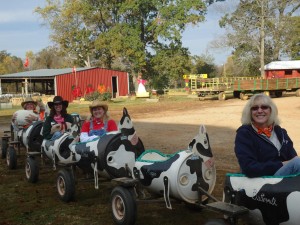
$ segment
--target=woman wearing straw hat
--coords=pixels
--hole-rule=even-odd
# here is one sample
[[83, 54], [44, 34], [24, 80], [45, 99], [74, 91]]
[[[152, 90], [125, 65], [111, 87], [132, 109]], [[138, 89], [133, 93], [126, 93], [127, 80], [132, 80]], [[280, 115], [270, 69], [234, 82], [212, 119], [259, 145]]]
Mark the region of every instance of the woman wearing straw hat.
[[22, 108], [26, 110], [35, 110], [36, 106], [37, 106], [37, 102], [35, 101], [30, 97], [26, 97], [25, 99], [21, 104]]
[[[26, 97], [24, 101], [21, 104], [22, 108], [25, 110], [32, 110], [32, 114], [27, 115], [25, 118], [26, 124], [23, 128], [25, 128], [29, 127], [32, 123], [32, 122], [45, 119], [44, 118], [45, 108], [42, 102], [43, 101], [36, 102], [38, 101], [34, 101], [31, 97]], [[18, 110], [17, 112], [13, 114], [12, 121], [14, 123], [18, 115]], [[38, 111], [37, 109], [37, 105], [39, 109]]]
[[44, 139], [50, 140], [52, 141], [58, 138], [63, 134], [67, 127], [69, 122], [69, 126], [73, 123], [73, 119], [71, 115], [67, 113], [68, 101], [62, 100], [64, 99], [60, 96], [55, 96], [53, 100], [53, 102], [48, 102], [48, 105], [50, 109], [50, 114], [46, 119], [43, 126], [43, 135]]
[[80, 137], [80, 141], [83, 142], [89, 141], [102, 136], [106, 134], [106, 132], [116, 131], [118, 130], [117, 125], [114, 120], [110, 119], [107, 112], [108, 110], [108, 105], [98, 100], [94, 100], [90, 106], [89, 107], [91, 115], [91, 116], [90, 120], [85, 121], [85, 122], [82, 127]]

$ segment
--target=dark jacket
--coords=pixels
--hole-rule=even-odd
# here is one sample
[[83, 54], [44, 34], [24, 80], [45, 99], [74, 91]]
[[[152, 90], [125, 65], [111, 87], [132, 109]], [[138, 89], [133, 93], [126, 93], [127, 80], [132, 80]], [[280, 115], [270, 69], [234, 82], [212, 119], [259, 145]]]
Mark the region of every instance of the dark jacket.
[[[48, 116], [45, 121], [43, 127], [43, 138], [49, 140], [50, 140], [53, 135], [52, 133], [51, 135], [51, 129], [53, 125], [57, 124], [57, 123], [52, 116]], [[70, 114], [66, 114], [64, 117], [64, 121], [73, 124], [73, 118]]]
[[277, 125], [278, 126], [274, 126], [274, 130], [282, 146], [279, 151], [271, 141], [270, 142], [266, 136], [260, 135], [255, 131], [251, 125], [244, 125], [238, 128], [235, 141], [235, 153], [237, 157], [242, 173], [249, 177], [254, 177], [265, 176], [267, 175], [272, 176], [277, 170], [283, 166], [282, 162], [291, 159], [297, 155], [297, 154], [293, 146], [293, 142], [289, 137], [286, 130]]

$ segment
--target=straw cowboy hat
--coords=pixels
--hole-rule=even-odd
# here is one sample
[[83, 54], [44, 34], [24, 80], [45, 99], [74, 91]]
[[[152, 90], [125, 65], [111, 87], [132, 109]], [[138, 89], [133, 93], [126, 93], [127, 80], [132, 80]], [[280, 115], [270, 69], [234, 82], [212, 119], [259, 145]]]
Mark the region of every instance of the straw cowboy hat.
[[64, 100], [63, 99], [61, 96], [56, 96], [54, 97], [52, 102], [49, 102], [47, 103], [50, 109], [51, 108], [55, 105], [53, 104], [61, 104], [67, 108], [69, 103], [68, 101]]
[[96, 107], [102, 107], [104, 109], [105, 113], [108, 111], [108, 105], [105, 103], [98, 100], [94, 100], [90, 106], [89, 106], [91, 114], [92, 114], [92, 109]]
[[27, 103], [32, 103], [36, 106], [37, 106], [37, 102], [35, 101], [30, 97], [26, 97], [25, 99], [21, 104], [22, 108], [24, 108]]

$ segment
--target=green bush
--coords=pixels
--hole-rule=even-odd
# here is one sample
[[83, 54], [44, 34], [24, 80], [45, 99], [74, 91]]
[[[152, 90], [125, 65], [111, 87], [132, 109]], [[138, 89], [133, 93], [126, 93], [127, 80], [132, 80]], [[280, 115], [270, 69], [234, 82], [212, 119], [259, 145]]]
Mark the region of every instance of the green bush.
[[109, 92], [105, 92], [102, 94], [101, 94], [97, 91], [90, 93], [85, 96], [85, 100], [88, 101], [100, 100], [101, 101], [107, 101], [111, 99], [112, 97], [111, 93]]
[[105, 101], [111, 100], [112, 96], [113, 95], [109, 92], [106, 92], [102, 94], [102, 100]]

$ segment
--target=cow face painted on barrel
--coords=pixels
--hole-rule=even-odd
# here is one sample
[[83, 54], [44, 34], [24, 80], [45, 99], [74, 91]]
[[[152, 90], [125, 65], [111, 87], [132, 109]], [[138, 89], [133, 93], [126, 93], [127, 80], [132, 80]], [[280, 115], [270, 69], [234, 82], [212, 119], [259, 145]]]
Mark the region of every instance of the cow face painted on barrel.
[[187, 164], [190, 168], [191, 173], [197, 173], [197, 184], [193, 185], [193, 190], [197, 190], [197, 185], [198, 185], [206, 191], [212, 191], [214, 187], [215, 179], [215, 173], [214, 160], [210, 145], [209, 138], [205, 126], [201, 125], [199, 129], [199, 132], [193, 139], [189, 144], [189, 149], [192, 149], [193, 155], [190, 160], [187, 161]]
[[[199, 201], [198, 189], [196, 188], [199, 186], [207, 192], [211, 193], [214, 187], [216, 177], [214, 164], [208, 138], [205, 127], [202, 125], [199, 130], [199, 132], [189, 144], [189, 149], [184, 151], [180, 151], [173, 154], [166, 155], [158, 151], [149, 150], [144, 152], [137, 160], [135, 165], [134, 174], [135, 178], [139, 179], [142, 185], [153, 192], [161, 193], [165, 193], [164, 195], [165, 199], [168, 199], [168, 195], [175, 198], [183, 200], [190, 203], [194, 203]], [[170, 202], [166, 200], [167, 207], [170, 208]], [[203, 196], [200, 200], [204, 200], [207, 198]]]
[[126, 108], [123, 108], [123, 115], [119, 123], [119, 132], [110, 132], [98, 139], [92, 141], [79, 143], [71, 147], [72, 151], [75, 153], [76, 159], [78, 162], [78, 166], [83, 169], [95, 170], [96, 165], [98, 172], [102, 172], [110, 178], [130, 176], [137, 156], [144, 151], [144, 147], [142, 142], [138, 137], [134, 128], [130, 117]]
[[122, 139], [126, 139], [130, 142], [135, 153], [135, 157], [137, 158], [144, 150], [144, 148], [143, 144], [139, 138], [135, 130], [131, 119], [126, 108], [124, 106], [123, 111], [123, 115], [119, 123], [119, 131], [120, 131], [122, 135]]

